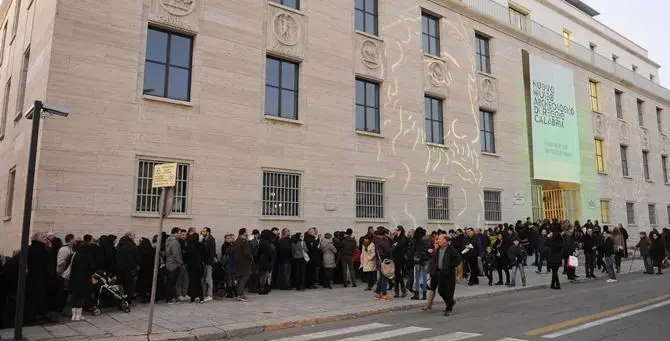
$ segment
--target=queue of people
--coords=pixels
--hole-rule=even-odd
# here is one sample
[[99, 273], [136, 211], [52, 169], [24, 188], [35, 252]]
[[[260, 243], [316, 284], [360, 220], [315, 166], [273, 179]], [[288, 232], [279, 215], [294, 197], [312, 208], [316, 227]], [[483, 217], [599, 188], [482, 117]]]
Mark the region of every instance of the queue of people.
[[[586, 278], [596, 278], [595, 269], [607, 274], [607, 282], [614, 282], [621, 269], [621, 259], [628, 257], [628, 233], [621, 225], [610, 230], [608, 226], [600, 227], [597, 221], [584, 224], [544, 220], [533, 223], [528, 217], [524, 223], [505, 224], [483, 230], [476, 228], [428, 231], [421, 227], [406, 231], [402, 225], [393, 229], [369, 227], [367, 233], [356, 240], [351, 229], [321, 235], [314, 226], [303, 233], [274, 228], [261, 231], [240, 229], [237, 235], [225, 235], [219, 249], [210, 228], [173, 228], [168, 236], [165, 232], [158, 244], [158, 235], [149, 240], [128, 232], [120, 238], [110, 235], [99, 237], [66, 235], [63, 241], [52, 233], [37, 233], [32, 236], [28, 254], [28, 271], [25, 322], [32, 323], [51, 320], [62, 313], [68, 304], [72, 321], [84, 319], [83, 313], [91, 308], [98, 300], [93, 275], [101, 271], [121, 285], [131, 304], [138, 300], [147, 302], [151, 294], [155, 251], [159, 251], [159, 267], [156, 297], [169, 305], [187, 301], [205, 303], [217, 297], [246, 301], [250, 292], [266, 295], [274, 288], [282, 290], [316, 289], [318, 285], [331, 290], [335, 284], [356, 287], [361, 278], [366, 291], [374, 291], [374, 298], [383, 301], [407, 297], [409, 292], [412, 300], [428, 300], [425, 310], [430, 310], [437, 292], [445, 301], [445, 315], [452, 313], [455, 283], [464, 280], [471, 286], [479, 284], [480, 277], [488, 279], [488, 285], [517, 286], [517, 274], [526, 287], [525, 269], [530, 260], [540, 274], [546, 263], [546, 271], [552, 273], [551, 289], [560, 289], [559, 268], [569, 280], [577, 279], [575, 259], [583, 251]], [[645, 264], [646, 273], [662, 273], [670, 247], [670, 231], [664, 229], [662, 234], [655, 230], [640, 233], [640, 241], [635, 247]], [[11, 327], [16, 299], [16, 280], [18, 272], [18, 251], [1, 263], [0, 278], [3, 328]]]

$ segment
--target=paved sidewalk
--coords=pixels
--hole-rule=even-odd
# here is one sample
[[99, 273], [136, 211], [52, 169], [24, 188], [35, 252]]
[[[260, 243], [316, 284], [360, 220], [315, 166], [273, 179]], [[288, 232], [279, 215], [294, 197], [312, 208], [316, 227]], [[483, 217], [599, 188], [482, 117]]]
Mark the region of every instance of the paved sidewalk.
[[[23, 328], [27, 340], [60, 340], [64, 341], [87, 340], [111, 341], [122, 340], [215, 340], [252, 334], [267, 331], [347, 319], [393, 311], [419, 308], [426, 301], [413, 301], [406, 297], [387, 302], [375, 301], [372, 293], [364, 291], [360, 284], [357, 288], [343, 288], [338, 285], [334, 290], [318, 289], [301, 292], [273, 290], [268, 296], [250, 294], [248, 302], [239, 302], [229, 299], [212, 301], [204, 304], [184, 303], [173, 305], [158, 304], [155, 309], [153, 334], [149, 338], [145, 335], [148, 318], [148, 305], [139, 305], [127, 314], [109, 307], [102, 316], [94, 317], [88, 316], [86, 321]], [[517, 276], [517, 287], [488, 286], [484, 277], [478, 286], [457, 285], [456, 294], [457, 300], [462, 300], [496, 295], [515, 290], [546, 288], [550, 282], [550, 274], [535, 274], [535, 267], [526, 267], [527, 284], [525, 288], [520, 286], [521, 282]], [[0, 330], [0, 339], [7, 340], [12, 337], [12, 329]], [[633, 272], [643, 271], [643, 263], [637, 258], [632, 267]], [[627, 274], [630, 267], [630, 261], [624, 260], [621, 275]], [[442, 309], [442, 302], [439, 296], [436, 300], [436, 309]], [[583, 281], [584, 270], [581, 266], [578, 273]], [[604, 283], [605, 277], [596, 270], [599, 279]], [[570, 292], [570, 285], [565, 285], [564, 292]], [[561, 282], [567, 282], [565, 276], [561, 276]], [[498, 277], [494, 272], [494, 281]]]

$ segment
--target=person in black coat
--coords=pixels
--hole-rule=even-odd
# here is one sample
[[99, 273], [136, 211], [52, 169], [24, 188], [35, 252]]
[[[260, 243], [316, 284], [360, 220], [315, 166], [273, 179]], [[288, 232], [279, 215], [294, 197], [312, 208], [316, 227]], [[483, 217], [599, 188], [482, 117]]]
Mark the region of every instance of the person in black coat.
[[69, 280], [69, 284], [71, 292], [73, 304], [72, 313], [72, 321], [82, 320], [82, 313], [84, 305], [91, 299], [92, 289], [92, 277], [98, 267], [96, 263], [97, 258], [96, 251], [91, 244], [92, 238], [90, 235], [85, 235], [82, 243], [78, 244], [75, 248], [75, 253], [72, 258], [71, 263], [71, 270]]
[[277, 257], [276, 261], [278, 265], [277, 283], [280, 290], [291, 290], [291, 262], [293, 258], [292, 253], [292, 243], [290, 237], [290, 230], [284, 227], [281, 232], [281, 238], [278, 240], [276, 250]]
[[394, 297], [399, 298], [402, 291], [402, 297], [407, 297], [407, 292], [405, 286], [404, 280], [406, 273], [406, 264], [405, 259], [408, 249], [408, 240], [405, 234], [404, 226], [400, 225], [397, 228], [393, 241], [393, 258], [395, 265], [395, 276], [394, 280], [395, 284], [394, 291]]
[[653, 262], [653, 266], [657, 267], [658, 269], [657, 273], [658, 275], [662, 274], [662, 264], [665, 257], [665, 249], [664, 242], [659, 233], [655, 230], [650, 233], [651, 244], [651, 248], [649, 252], [650, 257], [651, 257]]
[[149, 302], [153, 276], [153, 270], [155, 251], [149, 239], [145, 238], [141, 238], [138, 248], [139, 260], [139, 268], [136, 289], [138, 296], [142, 297], [145, 302]]
[[138, 272], [140, 261], [138, 248], [134, 241], [135, 235], [133, 232], [129, 232], [119, 239], [116, 252], [116, 273], [123, 288], [124, 292], [127, 296], [128, 300], [131, 305], [135, 294], [136, 278]]
[[38, 316], [45, 317], [45, 308], [48, 274], [49, 259], [48, 252], [45, 243], [45, 237], [44, 233], [38, 232], [33, 235], [31, 239], [31, 244], [28, 249], [27, 271], [26, 284], [26, 292], [25, 323], [35, 323]]
[[197, 297], [200, 303], [204, 302], [204, 296], [202, 284], [202, 280], [204, 275], [204, 259], [203, 261], [204, 251], [202, 243], [200, 243], [198, 234], [194, 232], [187, 236], [185, 242], [184, 262], [188, 273], [188, 278], [189, 280], [187, 294], [190, 298], [191, 302], [194, 302]]
[[439, 274], [438, 285], [438, 292], [445, 302], [446, 308], [445, 306], [444, 316], [449, 316], [452, 312], [453, 308], [455, 304], [454, 295], [456, 284], [456, 277], [455, 268], [461, 261], [461, 253], [450, 245], [449, 237], [446, 235], [438, 235], [438, 242], [439, 248], [437, 251], [437, 270]]
[[596, 245], [596, 241], [593, 235], [593, 231], [591, 228], [587, 228], [586, 233], [582, 238], [584, 254], [585, 254], [585, 270], [586, 278], [596, 278], [594, 271], [596, 263], [595, 260], [597, 247]]
[[19, 253], [17, 250], [12, 257], [7, 259], [3, 267], [2, 275], [0, 279], [0, 313], [2, 314], [0, 322], [0, 328], [4, 329], [14, 327], [14, 320], [16, 304], [16, 297], [18, 274]]
[[272, 232], [269, 230], [263, 230], [260, 235], [256, 257], [256, 262], [259, 273], [259, 287], [258, 293], [261, 295], [266, 295], [270, 292], [271, 272], [275, 257], [275, 252], [272, 246]]
[[545, 245], [549, 250], [549, 256], [547, 260], [548, 267], [552, 272], [551, 289], [561, 289], [558, 274], [558, 268], [562, 265], [563, 255], [563, 249], [564, 245], [563, 238], [561, 234], [561, 227], [557, 224], [552, 225], [552, 230], [547, 236], [547, 240], [545, 241]]

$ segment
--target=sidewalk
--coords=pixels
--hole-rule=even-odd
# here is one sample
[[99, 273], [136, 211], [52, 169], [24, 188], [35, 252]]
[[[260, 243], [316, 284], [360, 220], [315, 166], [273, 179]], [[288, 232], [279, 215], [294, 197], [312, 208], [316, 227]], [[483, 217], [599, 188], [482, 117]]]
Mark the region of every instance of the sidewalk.
[[[273, 290], [268, 296], [249, 294], [249, 302], [239, 302], [229, 299], [217, 300], [203, 304], [182, 303], [175, 305], [158, 304], [155, 308], [153, 333], [148, 339], [146, 335], [149, 305], [138, 305], [128, 314], [109, 307], [98, 317], [87, 316], [87, 321], [28, 327], [24, 328], [24, 336], [29, 340], [95, 341], [139, 340], [216, 340], [253, 334], [268, 330], [275, 330], [347, 319], [393, 311], [412, 309], [423, 306], [426, 301], [413, 301], [408, 298], [395, 299], [391, 302], [374, 301], [373, 293], [363, 291], [363, 286], [344, 288], [338, 285], [334, 290], [318, 289], [301, 292]], [[517, 287], [487, 286], [486, 278], [480, 279], [480, 285], [470, 287], [462, 283], [457, 285], [456, 296], [458, 301], [501, 294], [512, 291], [549, 287], [550, 274], [535, 274], [536, 267], [526, 267], [527, 287], [520, 287], [521, 282], [517, 275]], [[10, 340], [13, 334], [11, 329], [0, 330], [0, 340]], [[633, 264], [633, 272], [643, 271], [643, 263], [638, 257]], [[621, 269], [621, 275], [627, 274], [630, 267], [630, 260], [624, 260]], [[580, 264], [577, 273], [583, 281], [584, 271]], [[442, 309], [442, 301], [438, 296], [435, 309]], [[596, 270], [596, 274], [604, 284], [605, 277]], [[566, 278], [562, 274], [561, 283], [568, 284]], [[569, 292], [570, 286], [566, 285], [564, 291]], [[494, 272], [494, 281], [498, 277]]]

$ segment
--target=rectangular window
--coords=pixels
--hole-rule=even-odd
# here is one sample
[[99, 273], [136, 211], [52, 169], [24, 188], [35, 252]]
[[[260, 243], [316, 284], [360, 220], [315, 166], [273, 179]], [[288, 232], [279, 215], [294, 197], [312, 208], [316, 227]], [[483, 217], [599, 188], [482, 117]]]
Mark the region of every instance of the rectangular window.
[[2, 35], [0, 41], [0, 65], [3, 63], [4, 59], [5, 46], [6, 42], [7, 30], [7, 23], [4, 24], [2, 31]]
[[[158, 212], [160, 193], [160, 189], [156, 188], [152, 188], [153, 174], [153, 169], [155, 165], [164, 163], [165, 162], [154, 160], [144, 160], [139, 160], [136, 180], [137, 186], [136, 194], [135, 211], [139, 213], [145, 213]], [[172, 213], [187, 213], [188, 205], [189, 165], [184, 163], [178, 163], [177, 169], [174, 201], [172, 209]]]
[[476, 54], [475, 58], [477, 71], [489, 74], [491, 73], [490, 48], [490, 38], [487, 37], [480, 34], [475, 34], [475, 42]]
[[440, 41], [439, 22], [439, 18], [422, 12], [422, 32], [423, 48], [423, 52], [431, 55], [438, 56], [440, 55]]
[[12, 30], [12, 37], [14, 37], [17, 33], [18, 27], [18, 23], [20, 16], [20, 14], [21, 0], [16, 0], [16, 7], [14, 8], [14, 12]]
[[637, 108], [638, 122], [640, 127], [644, 127], [644, 101], [637, 99]]
[[190, 96], [192, 65], [192, 49], [193, 37], [156, 28], [149, 27], [147, 33], [147, 39], [144, 74], [143, 94], [167, 98], [184, 101], [190, 101]]
[[0, 136], [4, 136], [6, 129], [8, 111], [9, 99], [11, 87], [11, 79], [9, 79], [6, 84], [4, 91], [2, 106], [2, 114], [0, 118]]
[[356, 130], [375, 133], [380, 133], [380, 107], [379, 84], [361, 79], [356, 79]]
[[619, 119], [623, 119], [623, 109], [622, 102], [623, 92], [616, 90], [615, 91], [615, 101], [617, 118]]
[[299, 10], [300, 8], [300, 0], [268, 0], [271, 2], [279, 4], [295, 9]]
[[628, 202], [626, 203], [626, 207], [627, 223], [630, 224], [635, 224], [635, 214], [634, 203], [630, 202]]
[[443, 121], [442, 100], [425, 95], [424, 100], [425, 126], [426, 142], [440, 144], [444, 144], [444, 130]]
[[563, 29], [563, 40], [565, 48], [568, 51], [570, 51], [572, 42], [572, 32], [566, 29]]
[[268, 171], [263, 171], [262, 216], [299, 217], [301, 212], [300, 206], [301, 180], [299, 173], [290, 172]]
[[523, 31], [526, 31], [528, 22], [528, 14], [520, 11], [512, 7], [509, 7], [509, 14], [510, 24], [515, 27]]
[[602, 200], [601, 198], [600, 203], [600, 221], [603, 223], [608, 223], [610, 220], [610, 211], [609, 206], [610, 202], [607, 200]]
[[657, 225], [657, 221], [656, 210], [655, 204], [648, 204], [649, 224], [653, 226], [656, 225]]
[[642, 154], [643, 168], [645, 180], [650, 180], [650, 174], [649, 169], [648, 156], [649, 152], [647, 151], [643, 151]]
[[297, 63], [267, 56], [266, 61], [265, 105], [265, 114], [267, 115], [290, 119], [297, 120], [298, 116], [299, 92], [298, 93], [299, 79], [299, 68]]
[[446, 221], [450, 219], [449, 192], [449, 186], [428, 186], [427, 190], [428, 220], [437, 220]]
[[668, 217], [668, 224], [670, 224], [670, 205], [667, 205], [666, 209]]
[[658, 107], [656, 107], [656, 115], [658, 131], [661, 132], [663, 132], [663, 124], [662, 113], [662, 109]]
[[367, 33], [373, 35], [378, 35], [378, 0], [355, 0], [355, 29], [359, 31]]
[[495, 144], [494, 117], [493, 112], [488, 111], [480, 109], [480, 144], [482, 152], [492, 153], [496, 153]]
[[668, 157], [665, 155], [663, 155], [662, 158], [662, 168], [664, 183], [667, 184], [669, 183], [668, 175], [667, 162]]
[[495, 222], [502, 221], [501, 200], [501, 192], [492, 190], [484, 190], [485, 221]]
[[379, 219], [384, 218], [384, 182], [376, 180], [358, 179], [356, 181], [356, 218], [368, 218]]
[[25, 107], [25, 95], [27, 83], [27, 79], [30, 59], [30, 48], [28, 48], [23, 56], [21, 73], [20, 75], [18, 91], [17, 100], [16, 106], [17, 114], [23, 114]]
[[5, 218], [10, 218], [12, 215], [12, 210], [14, 194], [15, 185], [16, 169], [12, 168], [9, 172], [5, 204], [5, 210], [4, 214]]
[[629, 176], [629, 171], [627, 159], [627, 151], [628, 147], [624, 145], [620, 145], [621, 162], [622, 168], [622, 174], [625, 178]]
[[590, 100], [591, 110], [597, 112], [601, 111], [600, 110], [599, 91], [599, 83], [595, 81], [591, 80], [589, 82], [589, 88]]
[[599, 139], [595, 139], [595, 154], [597, 170], [600, 174], [605, 172], [604, 151], [603, 146], [603, 141]]

